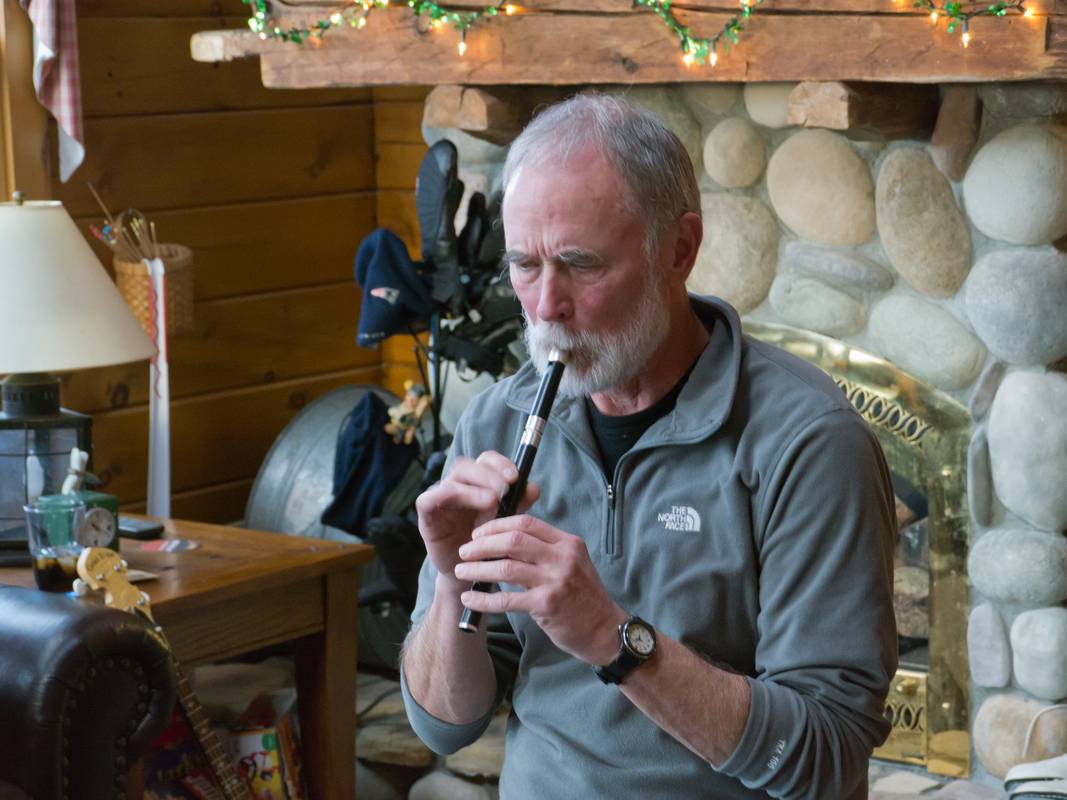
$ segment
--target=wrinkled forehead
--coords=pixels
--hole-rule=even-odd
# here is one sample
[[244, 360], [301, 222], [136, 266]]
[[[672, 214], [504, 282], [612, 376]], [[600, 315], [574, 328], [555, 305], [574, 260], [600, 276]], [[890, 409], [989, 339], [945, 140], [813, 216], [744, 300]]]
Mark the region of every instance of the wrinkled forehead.
[[618, 224], [631, 225], [638, 221], [628, 187], [611, 164], [600, 154], [593, 152], [563, 162], [550, 160], [522, 164], [511, 176], [505, 189], [502, 215], [506, 237], [510, 244], [513, 234], [521, 234], [545, 225], [585, 225], [613, 227]]

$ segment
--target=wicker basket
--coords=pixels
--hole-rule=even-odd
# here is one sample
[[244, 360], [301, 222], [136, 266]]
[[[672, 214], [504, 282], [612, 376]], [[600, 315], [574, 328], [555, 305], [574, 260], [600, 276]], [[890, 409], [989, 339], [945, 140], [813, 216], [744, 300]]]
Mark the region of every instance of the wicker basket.
[[[191, 333], [194, 329], [194, 298], [192, 252], [188, 247], [177, 244], [160, 244], [159, 250], [164, 266], [164, 276], [166, 300], [167, 335], [177, 335]], [[117, 286], [147, 335], [152, 336], [152, 295], [147, 266], [144, 262], [128, 262], [115, 257], [113, 261]]]

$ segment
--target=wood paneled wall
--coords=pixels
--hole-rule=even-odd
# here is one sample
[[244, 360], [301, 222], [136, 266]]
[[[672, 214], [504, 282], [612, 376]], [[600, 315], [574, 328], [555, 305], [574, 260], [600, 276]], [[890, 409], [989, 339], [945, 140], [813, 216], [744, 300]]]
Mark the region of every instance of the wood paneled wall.
[[[400, 394], [404, 379], [418, 377], [410, 336], [397, 336], [375, 351], [355, 346], [360, 296], [352, 275], [353, 255], [363, 237], [378, 225], [394, 230], [418, 259], [419, 234], [414, 202], [415, 176], [425, 150], [420, 129], [425, 89], [268, 90], [262, 87], [257, 61], [200, 65], [189, 58], [189, 37], [197, 30], [245, 27], [248, 8], [238, 0], [79, 0], [78, 9], [87, 159], [66, 185], [55, 179], [54, 126], [48, 131], [31, 94], [14, 120], [5, 118], [5, 185], [9, 177], [35, 197], [47, 194], [62, 200], [109, 271], [112, 254], [88, 232], [103, 216], [85, 184], [92, 181], [113, 214], [134, 206], [155, 220], [161, 240], [186, 244], [194, 250], [196, 331], [170, 340], [173, 516], [224, 523], [242, 518], [250, 487], [269, 447], [286, 423], [313, 398], [335, 387], [357, 382], [380, 383]], [[94, 468], [127, 510], [143, 510], [146, 491], [149, 378], [147, 362], [75, 372], [63, 376], [63, 405], [94, 415]], [[4, 0], [6, 12], [21, 24], [24, 15], [13, 0]], [[26, 51], [4, 50], [7, 60], [28, 61]], [[20, 160], [17, 179], [6, 163]]]
[[[378, 215], [379, 226], [388, 228], [401, 237], [407, 245], [412, 258], [421, 259], [419, 230], [414, 197], [415, 179], [422, 159], [427, 149], [421, 134], [421, 124], [424, 100], [429, 91], [426, 87], [374, 88], [373, 93], [375, 108], [375, 142], [377, 157]], [[390, 337], [382, 346], [382, 384], [396, 394], [403, 395], [403, 382], [408, 378], [421, 382], [415, 363], [412, 337], [406, 335]]]
[[[245, 27], [248, 9], [238, 0], [80, 0], [78, 4], [87, 159], [68, 184], [52, 187], [84, 230], [103, 217], [85, 185], [91, 179], [114, 214], [133, 205], [156, 221], [160, 238], [192, 246], [195, 266], [196, 332], [170, 340], [173, 516], [223, 522], [241, 518], [252, 481], [272, 441], [299, 409], [319, 394], [347, 383], [380, 381], [380, 353], [355, 346], [360, 297], [351, 272], [355, 248], [378, 221], [375, 108], [370, 90], [275, 91], [262, 88], [256, 61], [206, 66], [189, 58], [189, 37], [196, 30]], [[64, 406], [94, 414], [94, 467], [127, 509], [142, 507], [146, 492], [149, 368], [143, 363], [73, 373], [64, 378]], [[110, 253], [93, 240], [102, 261], [110, 266]]]

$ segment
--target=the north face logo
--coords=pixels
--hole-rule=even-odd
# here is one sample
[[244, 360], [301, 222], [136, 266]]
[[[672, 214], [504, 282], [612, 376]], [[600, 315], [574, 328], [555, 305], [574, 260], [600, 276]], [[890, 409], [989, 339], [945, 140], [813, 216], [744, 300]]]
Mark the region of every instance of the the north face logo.
[[666, 530], [699, 532], [701, 527], [701, 519], [699, 513], [693, 508], [686, 506], [672, 506], [670, 511], [658, 515], [658, 522], [663, 523]]

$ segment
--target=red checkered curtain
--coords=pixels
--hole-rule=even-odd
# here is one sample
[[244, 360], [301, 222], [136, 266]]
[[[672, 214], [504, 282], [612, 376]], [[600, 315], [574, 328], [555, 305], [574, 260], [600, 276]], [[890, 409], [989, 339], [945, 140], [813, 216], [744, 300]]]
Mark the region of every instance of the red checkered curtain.
[[75, 0], [20, 0], [22, 7], [26, 9], [34, 28], [34, 64], [33, 77], [37, 98], [57, 121], [59, 133], [60, 179], [65, 183], [84, 159], [84, 142]]

